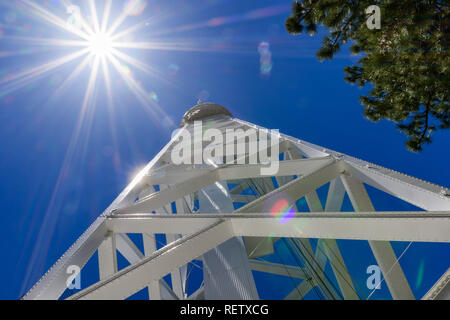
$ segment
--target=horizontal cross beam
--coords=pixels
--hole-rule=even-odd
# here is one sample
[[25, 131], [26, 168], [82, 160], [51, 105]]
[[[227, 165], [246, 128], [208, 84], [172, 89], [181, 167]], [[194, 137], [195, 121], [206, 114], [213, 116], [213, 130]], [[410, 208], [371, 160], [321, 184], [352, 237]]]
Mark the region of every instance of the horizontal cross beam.
[[395, 241], [450, 242], [450, 211], [436, 212], [366, 212], [362, 213], [342, 212], [297, 213], [282, 223], [279, 218], [266, 213], [224, 214], [180, 215], [129, 214], [118, 215], [107, 218], [108, 227], [114, 232], [127, 233], [139, 233], [146, 232], [153, 233], [190, 234], [221, 220], [230, 222], [235, 236], [308, 238]]

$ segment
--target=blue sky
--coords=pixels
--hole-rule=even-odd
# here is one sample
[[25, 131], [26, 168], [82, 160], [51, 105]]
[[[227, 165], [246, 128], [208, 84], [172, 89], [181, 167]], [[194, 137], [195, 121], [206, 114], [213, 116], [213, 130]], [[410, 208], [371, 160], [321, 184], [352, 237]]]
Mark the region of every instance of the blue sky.
[[[82, 108], [92, 62], [56, 97], [55, 92], [83, 60], [77, 59], [45, 73], [33, 72], [22, 82], [12, 83], [21, 72], [29, 70], [71, 53], [78, 49], [43, 44], [43, 38], [76, 39], [72, 34], [28, 12], [20, 1], [0, 0], [0, 202], [2, 209], [0, 216], [0, 247], [2, 254], [0, 269], [0, 299], [15, 299], [24, 294], [106, 207], [126, 185], [136, 171], [148, 162], [168, 140], [186, 110], [195, 104], [199, 97], [224, 105], [237, 117], [407, 174], [449, 187], [450, 173], [448, 166], [450, 135], [446, 132], [435, 132], [433, 143], [418, 154], [407, 151], [404, 146], [405, 139], [392, 122], [373, 123], [363, 118], [358, 98], [365, 91], [344, 82], [343, 68], [358, 61], [344, 49], [333, 61], [319, 62], [314, 55], [320, 45], [322, 32], [313, 37], [306, 35], [293, 37], [284, 31], [284, 21], [289, 13], [291, 0], [253, 1], [223, 0], [148, 0], [142, 13], [129, 16], [117, 30], [124, 30], [141, 22], [145, 27], [130, 35], [129, 41], [164, 44], [153, 50], [123, 49], [128, 55], [151, 67], [152, 72], [146, 73], [125, 62], [121, 67], [151, 98], [149, 103], [141, 104], [118, 73], [111, 68], [112, 106], [108, 105], [105, 82], [101, 71], [91, 103]], [[427, 277], [416, 290], [419, 298], [444, 271], [450, 263], [449, 245], [414, 244], [405, 256], [405, 271], [415, 282], [422, 263]], [[258, 47], [262, 41], [269, 43], [272, 67], [269, 74], [262, 75]], [[69, 17], [60, 0], [35, 1], [42, 7], [65, 20]], [[124, 1], [114, 0], [113, 14], [121, 13]], [[74, 1], [87, 16], [89, 11], [82, 1]], [[405, 244], [399, 244], [400, 253]]]

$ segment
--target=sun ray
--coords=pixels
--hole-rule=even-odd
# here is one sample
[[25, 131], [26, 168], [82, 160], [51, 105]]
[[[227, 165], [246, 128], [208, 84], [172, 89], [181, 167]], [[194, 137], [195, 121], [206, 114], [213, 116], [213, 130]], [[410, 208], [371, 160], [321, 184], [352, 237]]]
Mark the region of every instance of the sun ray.
[[111, 81], [109, 67], [108, 62], [106, 57], [102, 57], [104, 58], [101, 58], [101, 63], [105, 85], [106, 90], [107, 106], [109, 111], [108, 114], [110, 118], [110, 128], [114, 143], [116, 143], [117, 139], [116, 133], [115, 132], [113, 123], [114, 113], [114, 102], [112, 92]]
[[112, 35], [117, 29], [125, 20], [127, 18], [128, 14], [126, 10], [124, 10], [114, 22], [110, 28], [108, 29], [107, 34]]
[[0, 79], [0, 85], [6, 85], [0, 91], [0, 95], [4, 95], [8, 93], [18, 89], [29, 83], [33, 82], [37, 78], [52, 70], [57, 68], [84, 55], [88, 53], [89, 49], [85, 48], [72, 54], [65, 56], [41, 66], [36, 67], [13, 76], [7, 77]]
[[[40, 17], [53, 24], [84, 39], [87, 39], [88, 34], [68, 25], [66, 21], [51, 13], [37, 4], [30, 0], [20, 0], [24, 3], [30, 7], [23, 7], [37, 16]], [[85, 22], [83, 24], [88, 30], [90, 29]]]
[[84, 120], [85, 122], [83, 132], [85, 136], [86, 143], [82, 146], [83, 148], [81, 154], [81, 161], [84, 161], [87, 151], [87, 147], [89, 140], [90, 135], [92, 128], [92, 126], [96, 104], [94, 104], [95, 94], [97, 90], [97, 84], [98, 74], [100, 70], [100, 63], [101, 57], [96, 56], [94, 59], [92, 65], [92, 72], [93, 70], [92, 80], [88, 85], [88, 90], [90, 90], [89, 97], [82, 106], [81, 110], [84, 114]]
[[51, 49], [47, 47], [42, 48], [38, 47], [39, 48], [28, 48], [25, 50], [4, 50], [0, 51], [0, 59], [2, 59], [12, 57], [17, 58], [15, 57], [22, 56], [38, 54], [46, 52], [49, 52]]
[[28, 44], [32, 45], [41, 46], [55, 46], [78, 47], [84, 47], [88, 45], [88, 41], [78, 40], [68, 40], [53, 38], [37, 38], [33, 37], [13, 36], [3, 36], [1, 40], [22, 41]]
[[109, 21], [109, 19], [111, 11], [112, 4], [112, 0], [106, 0], [106, 5], [105, 3], [104, 11], [102, 19], [101, 31], [102, 33], [106, 33]]
[[116, 34], [111, 38], [114, 40], [116, 40], [122, 38], [126, 36], [143, 28], [147, 27], [148, 22], [147, 20], [142, 22], [141, 22], [127, 29]]
[[[87, 36], [91, 35], [95, 33], [94, 31], [89, 24], [84, 18], [83, 15], [80, 14], [80, 15], [76, 17], [76, 18], [81, 25], [81, 28], [83, 28], [87, 34]], [[66, 0], [62, 0], [62, 2], [65, 8], [67, 13], [71, 13], [70, 12], [69, 8], [73, 8], [78, 6], [74, 6], [70, 1]], [[76, 27], [71, 26], [70, 28], [72, 29], [76, 29]]]
[[83, 60], [71, 73], [64, 81], [54, 92], [51, 97], [50, 100], [54, 100], [58, 99], [61, 95], [69, 86], [80, 74], [84, 69], [92, 58], [92, 56], [88, 55], [83, 59]]
[[36, 75], [40, 75], [42, 73], [47, 72], [52, 69], [56, 68], [81, 56], [87, 53], [89, 49], [85, 48], [80, 50], [76, 52], [62, 57], [58, 59], [45, 64], [22, 72], [14, 76], [0, 79], [0, 84], [4, 84], [8, 82], [17, 80], [21, 78], [26, 78], [30, 76]]
[[120, 32], [119, 32], [113, 36], [113, 40], [117, 40], [135, 32], [139, 31], [140, 29], [147, 28], [151, 25], [153, 25], [159, 22], [161, 22], [170, 18], [174, 18], [175, 14], [171, 11], [167, 10], [163, 14], [160, 12], [157, 18], [153, 16], [130, 27]]
[[144, 63], [118, 50], [113, 48], [111, 52], [113, 55], [119, 58], [133, 66], [146, 73], [150, 75], [154, 76], [158, 78], [158, 80], [165, 80], [162, 76], [164, 75], [155, 69]]
[[180, 84], [176, 84], [174, 79], [168, 79], [165, 74], [150, 66], [134, 58], [123, 52], [113, 48], [111, 54], [116, 57], [134, 67], [154, 77], [158, 80], [180, 91], [181, 86]]
[[100, 31], [100, 26], [98, 18], [97, 10], [94, 0], [89, 0], [89, 4], [92, 18], [94, 25], [94, 31], [95, 33], [99, 33]]
[[53, 235], [57, 221], [54, 214], [52, 214], [54, 209], [58, 204], [59, 198], [59, 193], [65, 177], [69, 171], [79, 140], [81, 129], [84, 124], [86, 114], [86, 110], [91, 100], [98, 72], [98, 60], [97, 58], [95, 64], [91, 72], [90, 78], [88, 83], [79, 117], [63, 161], [50, 201], [41, 224], [37, 239], [34, 243], [34, 249], [24, 277], [22, 291], [24, 291], [24, 287], [28, 284], [33, 271], [36, 267], [37, 259], [42, 257], [44, 254], [44, 262], [46, 253], [45, 249], [49, 248], [49, 244]]
[[182, 51], [210, 51], [212, 48], [201, 48], [194, 44], [190, 42], [159, 42], [154, 41], [150, 42], [114, 42], [114, 48], [138, 49], [149, 50], [161, 50]]
[[[118, 140], [115, 122], [115, 115], [114, 102], [112, 92], [110, 76], [109, 65], [106, 57], [102, 57], [101, 60], [102, 69], [105, 83], [107, 103], [109, 123], [109, 129], [111, 134], [114, 150], [117, 150]], [[120, 158], [117, 158], [118, 152], [114, 153], [114, 167], [117, 171], [117, 164], [118, 166], [117, 160], [120, 164]]]
[[238, 47], [234, 46], [228, 48], [220, 46], [216, 46], [217, 39], [213, 39], [209, 42], [205, 43], [205, 45], [201, 46], [197, 43], [185, 41], [159, 42], [154, 41], [150, 42], [114, 42], [114, 48], [138, 49], [145, 50], [181, 51], [198, 52], [217, 52], [219, 51], [223, 53], [225, 52], [230, 53], [246, 53], [253, 54], [254, 51], [243, 51]]
[[105, 57], [101, 58], [101, 64], [104, 78], [106, 90], [106, 94], [108, 105], [112, 105], [113, 101], [111, 85], [109, 68], [107, 63], [107, 59], [108, 58]]
[[144, 110], [150, 112], [151, 116], [158, 118], [162, 116], [167, 116], [166, 114], [155, 101], [151, 99], [147, 93], [142, 88], [130, 75], [126, 73], [118, 60], [111, 54], [107, 56], [109, 60], [122, 77], [125, 82], [141, 104], [145, 107]]
[[[114, 40], [117, 40], [123, 37], [139, 30], [143, 28], [147, 28], [150, 24], [154, 24], [160, 22], [170, 19], [175, 20], [177, 19], [176, 14], [180, 13], [173, 10], [164, 10], [163, 12], [159, 12], [157, 18], [156, 16], [152, 16], [152, 17], [140, 22], [137, 24], [132, 26], [127, 29], [120, 32], [115, 35], [114, 36]], [[153, 32], [152, 30], [152, 34], [158, 34]], [[184, 14], [187, 11], [183, 11]], [[167, 33], [169, 33], [173, 30], [171, 30]], [[172, 29], [176, 31], [178, 30]]]
[[114, 56], [118, 57], [142, 71], [148, 74], [154, 74], [154, 72], [147, 64], [143, 63], [138, 60], [133, 58], [126, 54], [120, 51], [113, 48], [111, 52]]
[[111, 85], [110, 74], [108, 63], [106, 57], [103, 57], [101, 60], [102, 69], [104, 78], [106, 91], [107, 105], [109, 111], [108, 114], [110, 118], [110, 128], [114, 143], [116, 143], [117, 139], [116, 133], [115, 132], [113, 123], [114, 113], [114, 102], [113, 98]]
[[173, 33], [189, 31], [204, 28], [209, 28], [221, 26], [244, 21], [261, 19], [286, 13], [290, 11], [291, 7], [289, 4], [278, 4], [270, 6], [249, 11], [245, 13], [241, 13], [229, 16], [220, 16], [212, 18], [206, 21], [193, 23], [193, 24], [181, 26], [170, 29], [161, 30], [153, 35], [163, 35]]

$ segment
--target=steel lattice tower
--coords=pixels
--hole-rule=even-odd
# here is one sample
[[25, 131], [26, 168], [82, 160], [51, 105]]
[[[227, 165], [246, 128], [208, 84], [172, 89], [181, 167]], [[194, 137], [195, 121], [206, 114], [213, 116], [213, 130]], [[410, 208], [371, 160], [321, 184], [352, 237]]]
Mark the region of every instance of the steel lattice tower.
[[[286, 299], [300, 299], [313, 289], [318, 290], [328, 299], [360, 299], [336, 239], [367, 240], [391, 294], [394, 299], [450, 299], [450, 271], [446, 272], [424, 297], [414, 296], [390, 241], [450, 242], [450, 194], [449, 189], [282, 134], [275, 134], [280, 161], [278, 171], [270, 177], [261, 173], [267, 163], [256, 164], [222, 161], [212, 158], [202, 164], [173, 164], [171, 154], [184, 133], [194, 134], [194, 139], [201, 139], [195, 131], [197, 121], [224, 134], [229, 129], [268, 131], [253, 124], [234, 118], [228, 110], [216, 104], [200, 103], [185, 114], [179, 131], [170, 141], [36, 284], [29, 291], [23, 299], [59, 299], [67, 287], [67, 268], [72, 265], [83, 267], [97, 250], [98, 254], [99, 282], [72, 295], [69, 299], [124, 299], [147, 287], [150, 299], [259, 299], [252, 270], [303, 279], [295, 289], [287, 295]], [[414, 212], [376, 212], [365, 186], [368, 185], [425, 210]], [[295, 201], [304, 198], [310, 212], [293, 212], [286, 223], [280, 223], [279, 218], [267, 212], [267, 202], [281, 196], [296, 211]], [[274, 243], [282, 238], [304, 266], [286, 266], [258, 259], [274, 252]], [[196, 292], [187, 295], [187, 263], [201, 259], [203, 268], [203, 282]], [[333, 286], [324, 274], [324, 268], [328, 261], [339, 286]], [[325, 206], [323, 208], [316, 189], [329, 183]], [[140, 250], [127, 234], [142, 233], [144, 252]], [[340, 212], [345, 194], [347, 194], [355, 212]], [[121, 253], [131, 264], [127, 267], [118, 271], [117, 252]], [[154, 234], [166, 234], [167, 244], [158, 250]], [[250, 148], [246, 148], [242, 159], [247, 160], [252, 156]], [[251, 194], [242, 192], [250, 187], [257, 192]], [[235, 146], [239, 143], [234, 140], [222, 143]], [[171, 286], [162, 278], [171, 275]], [[234, 203], [245, 204], [235, 210]], [[274, 143], [266, 147], [274, 152]], [[314, 247], [310, 239], [319, 239]], [[191, 158], [197, 156], [195, 148]]]

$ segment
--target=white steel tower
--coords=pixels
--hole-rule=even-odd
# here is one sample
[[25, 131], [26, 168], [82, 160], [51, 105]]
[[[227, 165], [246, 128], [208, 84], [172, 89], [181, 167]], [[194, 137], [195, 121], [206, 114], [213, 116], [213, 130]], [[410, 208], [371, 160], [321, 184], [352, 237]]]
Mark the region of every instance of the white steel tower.
[[[100, 281], [72, 295], [68, 299], [124, 299], [147, 287], [150, 299], [259, 299], [254, 271], [295, 278], [298, 284], [284, 298], [300, 299], [313, 290], [318, 290], [322, 297], [329, 299], [362, 299], [339, 246], [337, 239], [367, 240], [393, 299], [450, 299], [450, 272], [446, 272], [424, 297], [415, 297], [401, 264], [389, 241], [426, 242], [450, 242], [450, 189], [424, 181], [234, 118], [223, 106], [210, 103], [200, 103], [185, 113], [179, 130], [170, 141], [36, 284], [29, 291], [23, 299], [58, 299], [67, 290], [68, 268], [73, 265], [82, 268], [97, 251]], [[366, 189], [366, 184], [416, 206], [424, 211], [404, 212], [398, 211], [376, 212]], [[293, 256], [301, 262], [298, 266], [273, 263], [263, 257], [273, 254], [276, 241], [284, 241]], [[203, 281], [193, 293], [187, 291], [189, 263], [203, 269]], [[257, 136], [257, 151], [250, 144], [252, 131], [267, 133], [268, 138], [263, 145], [262, 135]], [[192, 153], [180, 152], [181, 144], [192, 136]], [[354, 212], [341, 212], [343, 201], [347, 194]], [[128, 234], [142, 234], [143, 246], [140, 250]], [[118, 271], [117, 252], [131, 264]], [[227, 137], [227, 130], [244, 135], [237, 139], [217, 139], [220, 135]], [[325, 267], [328, 262], [338, 285], [325, 275]], [[309, 210], [299, 212], [296, 202], [303, 198]], [[162, 247], [158, 246], [155, 234], [164, 234], [166, 241]], [[316, 189], [328, 185], [326, 196], [321, 200]], [[236, 153], [204, 152], [219, 147]], [[174, 155], [185, 158], [183, 164], [174, 160]], [[209, 128], [215, 137], [204, 137]], [[262, 150], [272, 157], [262, 158]], [[170, 286], [164, 278], [170, 274]], [[280, 218], [281, 211], [288, 214]]]

